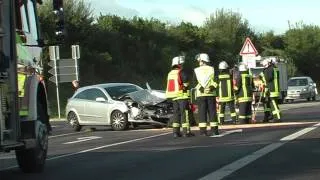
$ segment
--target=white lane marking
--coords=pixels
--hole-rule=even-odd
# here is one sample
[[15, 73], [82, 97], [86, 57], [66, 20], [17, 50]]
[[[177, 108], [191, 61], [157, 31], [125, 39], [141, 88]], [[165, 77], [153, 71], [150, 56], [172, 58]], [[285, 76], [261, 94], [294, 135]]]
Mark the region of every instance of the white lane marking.
[[[93, 151], [110, 147], [126, 144], [130, 143], [144, 140], [153, 138], [167, 135], [172, 133], [173, 132], [169, 132], [160, 134], [157, 135], [149, 136], [141, 138], [134, 139], [126, 141], [110, 144], [102, 146], [99, 146], [94, 148], [83, 150], [78, 152], [72, 153], [67, 154], [53, 157], [52, 158], [48, 158], [47, 161], [58, 159], [75, 155], [82, 154], [84, 153]], [[18, 168], [18, 166], [16, 165], [14, 166], [9, 167], [2, 169], [0, 169], [0, 171], [4, 171], [16, 168]]]
[[134, 139], [126, 141], [110, 144], [105, 145], [96, 147], [94, 148], [83, 150], [81, 151], [68, 154], [57, 156], [50, 158], [47, 160], [61, 159], [59, 158], [67, 157], [75, 155], [84, 153], [93, 151], [110, 147], [126, 144], [143, 140], [149, 139], [166, 135], [170, 134], [173, 132], [169, 132], [160, 134], [157, 135], [149, 136], [141, 138]]
[[64, 143], [62, 144], [73, 144], [81, 142], [88, 141], [96, 139], [99, 139], [103, 137], [95, 136], [89, 136], [87, 137], [83, 137], [77, 138], [77, 140], [76, 141], [72, 141]]
[[266, 146], [261, 149], [250, 154], [223, 167], [199, 179], [202, 180], [219, 180], [224, 178], [236, 171], [251, 163], [261, 157], [271, 152], [285, 144], [319, 127], [320, 123], [317, 124], [306, 128], [305, 128], [290, 135], [284, 137], [280, 139], [280, 142], [273, 143]]
[[51, 136], [49, 136], [49, 139], [53, 138], [66, 136], [71, 135], [81, 134], [89, 132], [90, 131], [82, 131], [84, 132], [80, 132], [70, 133], [62, 134]]
[[214, 138], [218, 137], [222, 137], [226, 135], [228, 135], [234, 133], [239, 133], [243, 132], [243, 129], [234, 129], [236, 130], [232, 130], [226, 131], [218, 135], [209, 136], [212, 137], [216, 137]]

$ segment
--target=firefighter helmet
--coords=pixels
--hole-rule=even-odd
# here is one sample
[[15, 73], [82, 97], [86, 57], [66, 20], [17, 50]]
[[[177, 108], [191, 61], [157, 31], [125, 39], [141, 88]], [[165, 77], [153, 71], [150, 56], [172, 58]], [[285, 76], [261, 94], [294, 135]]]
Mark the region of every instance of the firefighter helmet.
[[204, 53], [199, 53], [201, 54], [196, 55], [196, 60], [199, 61], [210, 62], [210, 60], [208, 54]]
[[270, 62], [270, 60], [268, 59], [264, 59], [261, 63], [262, 66], [264, 67], [268, 67]]
[[179, 65], [179, 57], [174, 57], [172, 60], [172, 66]]
[[222, 70], [228, 69], [229, 67], [226, 61], [223, 61], [219, 63], [219, 69]]
[[239, 71], [244, 72], [242, 71], [247, 71], [248, 69], [247, 65], [242, 63], [239, 65]]
[[185, 60], [185, 56], [179, 56], [179, 64], [184, 64]]
[[185, 56], [177, 56], [173, 58], [172, 61], [172, 66], [183, 64], [185, 61]]

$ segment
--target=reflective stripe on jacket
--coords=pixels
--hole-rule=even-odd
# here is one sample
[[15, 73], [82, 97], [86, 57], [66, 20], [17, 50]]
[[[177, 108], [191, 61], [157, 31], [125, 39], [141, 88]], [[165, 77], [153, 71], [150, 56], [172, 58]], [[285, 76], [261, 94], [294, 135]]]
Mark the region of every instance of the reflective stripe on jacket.
[[[196, 87], [196, 95], [197, 97], [206, 96], [215, 96], [217, 95], [216, 90], [210, 89], [210, 87], [218, 88], [216, 87], [218, 86], [217, 83], [216, 83], [214, 78], [215, 76], [214, 69], [212, 66], [204, 65], [205, 66], [201, 66], [194, 69], [195, 75], [196, 73], [196, 78], [198, 83]], [[205, 90], [202, 92], [199, 90], [203, 88]]]
[[263, 73], [261, 73], [263, 84], [268, 88], [265, 90], [270, 92], [270, 97], [279, 97], [280, 95], [280, 90], [279, 70], [274, 66], [272, 65], [264, 69]]
[[182, 85], [180, 81], [179, 83], [179, 77], [180, 69], [172, 69], [168, 74], [167, 80], [166, 97], [169, 98], [176, 98], [180, 96], [181, 96], [182, 92]]
[[241, 72], [241, 79], [239, 79], [237, 84], [238, 92], [237, 97], [239, 102], [247, 102], [252, 101], [253, 87], [253, 79], [252, 75], [251, 75], [247, 72]]
[[229, 73], [222, 73], [218, 76], [219, 82], [219, 102], [228, 102], [234, 100], [233, 88], [233, 84], [231, 76]]

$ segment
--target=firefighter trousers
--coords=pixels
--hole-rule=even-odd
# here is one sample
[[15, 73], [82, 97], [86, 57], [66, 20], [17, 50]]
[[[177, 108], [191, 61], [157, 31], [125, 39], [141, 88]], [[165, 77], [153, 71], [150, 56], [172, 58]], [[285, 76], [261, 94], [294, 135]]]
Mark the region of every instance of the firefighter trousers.
[[173, 129], [173, 133], [180, 133], [180, 128], [182, 124], [183, 132], [185, 134], [190, 132], [190, 131], [189, 113], [190, 113], [189, 99], [180, 99], [178, 100], [174, 100], [173, 103], [173, 108], [174, 112], [173, 119], [173, 126], [172, 124]]
[[273, 119], [269, 117], [272, 116], [276, 118], [276, 120], [280, 121], [281, 119], [281, 114], [278, 104], [278, 98], [276, 97], [266, 97], [266, 99], [264, 105], [264, 122], [268, 122], [270, 118], [271, 119]]
[[238, 118], [240, 123], [243, 124], [243, 123], [247, 124], [251, 122], [250, 121], [252, 117], [252, 102], [250, 101], [246, 101], [248, 102], [240, 102], [239, 105], [239, 114]]
[[200, 134], [206, 134], [207, 128], [207, 123], [211, 123], [210, 124], [211, 129], [217, 128], [215, 129], [217, 132], [218, 122], [216, 107], [216, 97], [214, 96], [200, 96], [202, 97], [197, 97], [198, 107], [199, 118], [199, 122]]
[[224, 123], [225, 117], [225, 111], [227, 104], [228, 106], [230, 111], [230, 115], [233, 122], [236, 122], [236, 117], [237, 115], [235, 109], [235, 101], [230, 101], [226, 102], [219, 102], [219, 109], [218, 107], [219, 111], [218, 116], [219, 118], [218, 119], [220, 124]]

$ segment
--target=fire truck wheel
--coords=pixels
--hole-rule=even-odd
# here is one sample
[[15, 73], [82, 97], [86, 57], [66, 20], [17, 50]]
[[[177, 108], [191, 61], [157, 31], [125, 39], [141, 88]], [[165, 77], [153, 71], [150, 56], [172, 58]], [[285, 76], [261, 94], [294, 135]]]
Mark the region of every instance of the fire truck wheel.
[[36, 122], [35, 121], [36, 135], [35, 147], [27, 149], [24, 149], [16, 150], [16, 157], [19, 166], [23, 172], [28, 173], [38, 173], [43, 171], [47, 155], [48, 145], [48, 133], [46, 125], [44, 122], [46, 117], [43, 109], [41, 105], [39, 105], [38, 108], [38, 118]]

